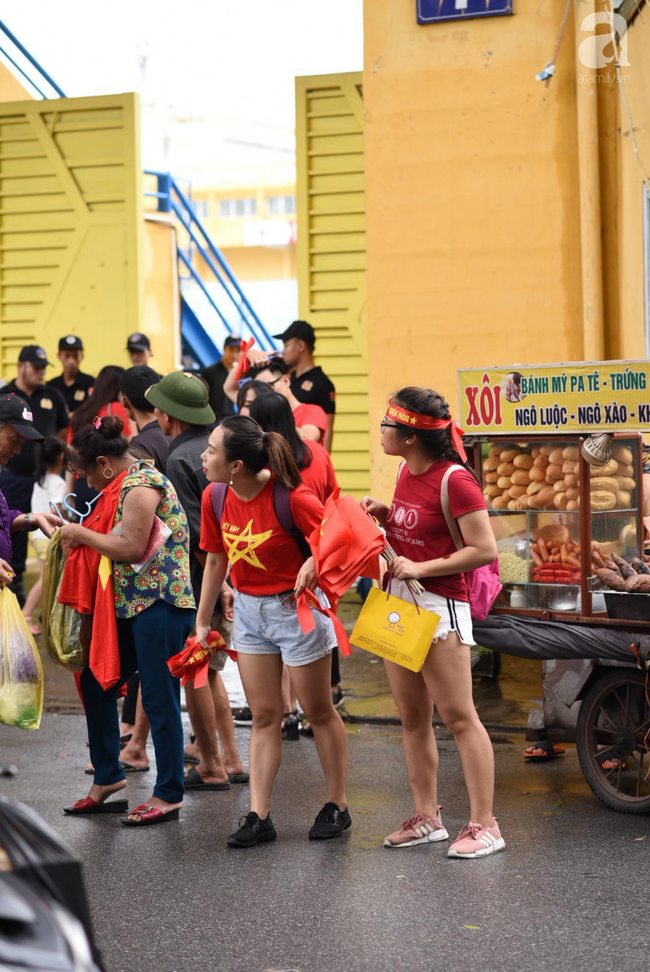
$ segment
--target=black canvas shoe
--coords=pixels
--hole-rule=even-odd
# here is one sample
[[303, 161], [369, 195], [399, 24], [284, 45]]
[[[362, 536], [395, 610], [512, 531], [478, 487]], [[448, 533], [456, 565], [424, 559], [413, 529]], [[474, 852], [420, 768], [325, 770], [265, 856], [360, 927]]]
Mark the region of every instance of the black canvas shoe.
[[233, 720], [235, 726], [252, 726], [252, 714], [250, 708], [246, 707], [241, 707], [232, 710]]
[[341, 811], [337, 805], [332, 802], [326, 803], [318, 814], [312, 827], [309, 832], [309, 836], [310, 840], [330, 839], [338, 837], [342, 835], [344, 831], [351, 827], [351, 818], [348, 809]]
[[250, 811], [247, 816], [241, 818], [239, 830], [228, 837], [227, 844], [231, 847], [251, 847], [259, 842], [276, 840], [277, 835], [269, 814], [265, 819], [261, 819], [256, 812]]

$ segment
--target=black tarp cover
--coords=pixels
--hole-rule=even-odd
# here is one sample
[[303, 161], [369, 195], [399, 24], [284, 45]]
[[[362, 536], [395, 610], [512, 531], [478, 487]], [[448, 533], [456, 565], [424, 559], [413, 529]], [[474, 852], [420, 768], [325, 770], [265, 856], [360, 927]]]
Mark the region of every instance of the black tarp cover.
[[557, 659], [597, 659], [636, 664], [637, 660], [630, 644], [639, 643], [640, 632], [629, 631], [613, 626], [605, 626], [548, 621], [511, 615], [490, 615], [483, 621], [473, 621], [474, 637], [478, 644], [491, 650], [520, 657], [544, 660]]

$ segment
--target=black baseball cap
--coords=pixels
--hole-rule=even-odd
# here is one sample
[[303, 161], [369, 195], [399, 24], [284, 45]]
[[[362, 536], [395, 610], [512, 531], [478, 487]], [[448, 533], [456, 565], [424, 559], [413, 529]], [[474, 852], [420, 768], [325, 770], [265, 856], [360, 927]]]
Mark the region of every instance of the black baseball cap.
[[0, 422], [8, 424], [24, 438], [34, 441], [43, 441], [44, 438], [33, 425], [33, 415], [25, 400], [12, 393], [7, 395], [0, 395]]
[[241, 348], [241, 338], [236, 335], [229, 335], [225, 340], [224, 344], [224, 348], [234, 347]]
[[81, 338], [75, 335], [70, 334], [59, 339], [58, 352], [67, 350], [72, 351], [84, 351], [82, 340]]
[[139, 332], [135, 332], [128, 337], [127, 342], [127, 351], [139, 351], [150, 350], [151, 347], [149, 338], [144, 334]]
[[47, 355], [45, 351], [41, 346], [35, 345], [28, 345], [21, 349], [18, 360], [20, 362], [30, 362], [34, 367], [44, 368], [51, 363], [47, 360]]
[[287, 341], [292, 338], [296, 338], [305, 342], [312, 350], [315, 345], [316, 339], [314, 329], [307, 321], [297, 320], [292, 322], [290, 326], [282, 333], [273, 335], [274, 338], [284, 341]]

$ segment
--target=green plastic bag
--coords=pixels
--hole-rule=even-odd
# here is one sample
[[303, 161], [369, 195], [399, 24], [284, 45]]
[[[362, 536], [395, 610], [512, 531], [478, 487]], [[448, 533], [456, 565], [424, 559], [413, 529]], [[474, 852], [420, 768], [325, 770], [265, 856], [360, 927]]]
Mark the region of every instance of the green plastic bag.
[[5, 586], [0, 591], [0, 723], [24, 729], [39, 729], [43, 705], [43, 671], [38, 648], [25, 620], [15, 595]]
[[56, 531], [48, 546], [44, 567], [41, 608], [43, 641], [50, 656], [55, 663], [73, 672], [81, 671], [88, 663], [92, 626], [92, 616], [82, 614], [73, 607], [59, 603], [58, 598], [60, 590], [66, 558], [61, 544], [60, 531]]

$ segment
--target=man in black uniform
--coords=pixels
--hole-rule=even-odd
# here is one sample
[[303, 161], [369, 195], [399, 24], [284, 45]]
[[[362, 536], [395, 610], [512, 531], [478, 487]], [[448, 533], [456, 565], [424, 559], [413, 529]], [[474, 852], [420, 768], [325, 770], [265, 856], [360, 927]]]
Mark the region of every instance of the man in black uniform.
[[240, 358], [241, 338], [230, 335], [225, 341], [221, 360], [210, 366], [204, 368], [199, 371], [200, 375], [208, 385], [209, 403], [219, 422], [231, 415], [235, 414], [234, 404], [223, 391], [224, 383], [233, 367]]
[[129, 355], [132, 366], [148, 364], [150, 358], [153, 357], [150, 340], [146, 335], [140, 332], [135, 332], [128, 337], [126, 349]]
[[314, 364], [315, 333], [313, 328], [308, 322], [296, 320], [282, 333], [273, 336], [284, 342], [282, 357], [291, 371], [291, 391], [301, 403], [319, 405], [327, 414], [328, 426], [322, 442], [327, 451], [331, 451], [335, 410], [335, 386], [319, 367]]
[[63, 373], [57, 377], [50, 380], [46, 385], [50, 388], [54, 388], [63, 396], [70, 414], [86, 400], [91, 392], [95, 382], [94, 376], [80, 372], [80, 365], [83, 359], [84, 350], [82, 340], [78, 336], [70, 334], [60, 339], [58, 347], [58, 356], [63, 368]]
[[[65, 441], [69, 419], [68, 411], [64, 399], [56, 389], [45, 385], [45, 370], [49, 363], [44, 349], [36, 345], [28, 345], [21, 350], [18, 361], [18, 377], [3, 388], [3, 394], [13, 393], [24, 399], [32, 413], [34, 426], [43, 437], [57, 435]], [[10, 508], [30, 513], [32, 492], [35, 480], [35, 470], [34, 457], [35, 443], [29, 440], [24, 443], [21, 453], [10, 460], [0, 471], [0, 488], [4, 494]], [[11, 587], [22, 605], [24, 601], [23, 579], [27, 549], [27, 533], [21, 532], [12, 538], [13, 548], [12, 566], [16, 575]]]

